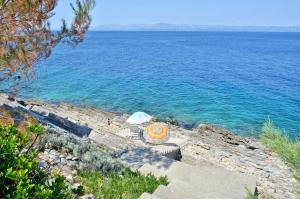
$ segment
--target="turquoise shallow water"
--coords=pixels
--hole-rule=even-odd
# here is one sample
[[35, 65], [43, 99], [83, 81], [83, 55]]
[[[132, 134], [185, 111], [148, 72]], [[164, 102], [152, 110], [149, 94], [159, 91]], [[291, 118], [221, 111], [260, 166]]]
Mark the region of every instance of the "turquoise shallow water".
[[170, 116], [186, 124], [193, 125], [204, 122], [220, 125], [242, 135], [257, 135], [265, 119], [269, 116], [277, 126], [287, 131], [293, 137], [300, 132], [300, 33], [244, 33], [222, 32], [90, 32], [84, 42], [75, 48], [64, 46], [58, 46], [48, 60], [39, 64], [36, 79], [27, 86], [20, 94], [25, 97], [34, 97], [54, 101], [65, 101], [80, 104], [86, 104], [109, 110], [131, 112], [144, 111], [163, 118]]

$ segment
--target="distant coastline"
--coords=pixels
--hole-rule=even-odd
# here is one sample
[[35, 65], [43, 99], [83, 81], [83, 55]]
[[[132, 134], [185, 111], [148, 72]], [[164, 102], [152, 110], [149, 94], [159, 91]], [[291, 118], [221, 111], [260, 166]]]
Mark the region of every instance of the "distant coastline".
[[300, 32], [300, 26], [226, 26], [198, 25], [176, 24], [171, 24], [160, 23], [156, 24], [112, 24], [102, 25], [91, 27], [91, 31], [200, 31], [210, 31], [231, 32]]

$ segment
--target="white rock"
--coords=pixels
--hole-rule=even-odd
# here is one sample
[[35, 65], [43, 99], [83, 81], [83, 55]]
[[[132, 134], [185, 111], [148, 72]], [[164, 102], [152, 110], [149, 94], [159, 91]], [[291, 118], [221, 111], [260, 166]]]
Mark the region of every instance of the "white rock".
[[69, 175], [67, 177], [66, 175], [66, 179], [69, 183], [73, 184], [74, 182], [73, 176]]
[[68, 160], [72, 160], [73, 156], [69, 155], [65, 158]]
[[95, 199], [96, 197], [92, 194], [87, 194], [81, 197], [79, 198], [84, 199]]

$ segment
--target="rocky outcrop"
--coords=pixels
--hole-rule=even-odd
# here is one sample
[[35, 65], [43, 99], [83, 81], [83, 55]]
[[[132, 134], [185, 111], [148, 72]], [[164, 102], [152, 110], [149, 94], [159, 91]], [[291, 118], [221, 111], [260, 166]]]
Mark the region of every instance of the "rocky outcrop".
[[299, 185], [293, 176], [293, 173], [277, 155], [269, 151], [257, 140], [253, 138], [246, 138], [235, 135], [223, 129], [209, 125], [201, 125], [189, 134], [190, 142], [182, 150], [183, 156], [190, 156], [197, 163], [201, 162], [210, 163], [234, 171], [238, 171], [253, 176], [257, 177], [257, 188], [260, 198], [296, 199], [299, 190]]
[[[265, 148], [257, 139], [253, 138], [240, 137], [224, 129], [216, 127], [211, 125], [203, 124], [192, 130], [184, 129], [174, 125], [169, 124], [170, 137], [166, 144], [167, 147], [174, 146], [170, 151], [177, 150], [182, 156], [182, 162], [190, 165], [197, 166], [201, 165], [208, 166], [212, 165], [236, 172], [255, 177], [257, 182], [257, 190], [260, 198], [265, 199], [273, 198], [278, 199], [296, 199], [299, 190], [299, 185], [293, 176], [293, 172], [289, 169], [279, 157]], [[127, 114], [116, 114], [88, 107], [77, 107], [66, 104], [52, 104], [44, 102], [33, 102], [22, 100], [25, 103], [12, 102], [0, 95], [0, 104], [7, 104], [11, 107], [28, 110], [40, 115], [45, 118], [51, 113], [59, 117], [57, 125], [61, 126], [65, 129], [69, 128], [64, 126], [65, 122], [60, 120], [61, 118], [82, 126], [92, 129], [88, 138], [97, 144], [104, 145], [121, 153], [116, 152], [117, 156], [122, 157], [124, 161], [134, 161], [138, 155], [131, 156], [130, 154], [135, 154], [132, 149], [142, 149], [148, 151], [154, 151], [159, 160], [160, 155], [165, 155], [169, 152], [167, 148], [162, 148], [144, 143], [138, 139], [128, 139], [136, 131], [131, 129], [126, 125]], [[138, 129], [143, 129], [146, 127], [139, 124]]]
[[[61, 175], [65, 177], [66, 182], [71, 189], [77, 189], [81, 184], [78, 182], [77, 177], [77, 169], [80, 168], [82, 163], [80, 162], [79, 158], [71, 155], [67, 155], [63, 154], [58, 151], [51, 149], [45, 149], [45, 151], [41, 153], [40, 152], [38, 156], [39, 160], [39, 167], [48, 173], [57, 172]], [[95, 196], [92, 194], [87, 194], [85, 195], [80, 197], [80, 199], [95, 199]]]

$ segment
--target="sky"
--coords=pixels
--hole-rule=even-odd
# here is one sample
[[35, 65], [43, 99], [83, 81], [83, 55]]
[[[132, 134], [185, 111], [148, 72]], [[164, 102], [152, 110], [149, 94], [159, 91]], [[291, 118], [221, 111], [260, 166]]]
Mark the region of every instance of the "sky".
[[[93, 20], [91, 26], [96, 27], [101, 25], [120, 24], [150, 24], [163, 23], [174, 24], [205, 25], [240, 26], [300, 26], [300, 0], [96, 0], [96, 6], [92, 13]], [[69, 22], [72, 18], [72, 11], [69, 4], [76, 0], [59, 0], [58, 5], [55, 11], [56, 14], [51, 21], [52, 27], [57, 30], [61, 24], [61, 18], [65, 18]]]

